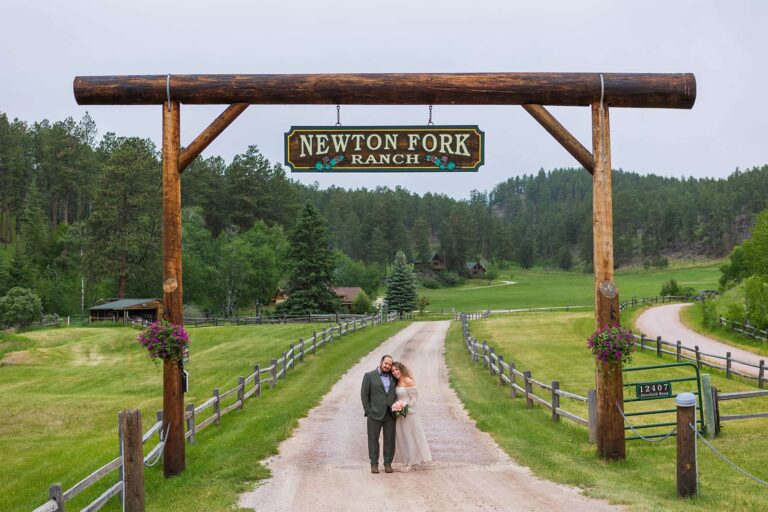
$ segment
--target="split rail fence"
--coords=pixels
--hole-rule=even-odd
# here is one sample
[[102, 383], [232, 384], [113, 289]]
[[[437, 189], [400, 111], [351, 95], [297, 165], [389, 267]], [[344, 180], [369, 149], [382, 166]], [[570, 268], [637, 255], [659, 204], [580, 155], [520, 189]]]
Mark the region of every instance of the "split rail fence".
[[[525, 399], [527, 408], [531, 409], [537, 403], [551, 411], [552, 420], [556, 422], [563, 418], [588, 428], [590, 443], [596, 442], [597, 413], [596, 396], [595, 390], [589, 390], [586, 397], [561, 389], [558, 381], [553, 381], [549, 384], [533, 378], [531, 370], [520, 371], [512, 359], [506, 360], [502, 354], [497, 354], [494, 347], [490, 347], [484, 340], [481, 344], [471, 336], [468, 320], [487, 318], [490, 314], [490, 310], [482, 313], [462, 314], [460, 318], [465, 345], [473, 361], [482, 363], [492, 377], [498, 375], [499, 385], [510, 387], [510, 397], [515, 399], [519, 396]], [[584, 418], [563, 408], [561, 400], [563, 398], [587, 404], [588, 418]], [[548, 394], [545, 398], [534, 393], [534, 388], [542, 390]]]
[[[211, 425], [219, 425], [223, 415], [243, 407], [245, 400], [253, 396], [260, 396], [265, 385], [272, 389], [276, 388], [278, 381], [284, 379], [289, 371], [295, 368], [296, 362], [303, 362], [305, 355], [316, 353], [317, 349], [333, 343], [342, 337], [360, 330], [397, 320], [397, 314], [393, 312], [386, 315], [380, 314], [358, 318], [330, 326], [306, 339], [299, 339], [297, 344], [291, 343], [287, 352], [283, 352], [279, 358], [272, 359], [269, 366], [254, 365], [252, 373], [246, 377], [240, 376], [236, 386], [224, 392], [214, 388], [212, 397], [197, 406], [192, 403], [186, 404], [185, 411], [186, 430], [185, 437], [188, 443], [195, 443], [197, 434]], [[67, 490], [63, 490], [60, 483], [52, 484], [49, 488], [48, 500], [42, 505], [36, 508], [32, 512], [64, 512], [66, 503], [97, 482], [116, 471], [118, 472], [118, 481], [82, 509], [81, 512], [94, 512], [100, 509], [113, 497], [122, 493], [125, 486], [123, 456], [122, 450], [123, 440], [122, 432], [118, 429], [120, 455], [94, 471]], [[162, 427], [163, 422], [162, 411], [158, 411], [157, 420], [143, 435], [142, 441], [145, 445], [157, 433], [157, 443], [144, 458], [145, 465], [154, 465], [162, 455], [165, 442]], [[223, 402], [234, 397], [234, 401], [223, 407]], [[203, 413], [209, 414], [202, 420]]]
[[753, 339], [766, 343], [768, 340], [768, 330], [761, 330], [749, 325], [729, 320], [723, 317], [719, 317], [719, 322], [721, 326], [730, 328], [731, 330]]

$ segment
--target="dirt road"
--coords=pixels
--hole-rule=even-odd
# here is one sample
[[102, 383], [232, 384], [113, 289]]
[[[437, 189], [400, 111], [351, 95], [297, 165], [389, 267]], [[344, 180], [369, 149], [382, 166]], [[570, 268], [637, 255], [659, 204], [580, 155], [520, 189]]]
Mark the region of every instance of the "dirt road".
[[[274, 476], [241, 497], [240, 506], [262, 511], [368, 511], [395, 510], [399, 512], [415, 511], [558, 511], [619, 510], [603, 502], [585, 498], [577, 490], [538, 479], [503, 453], [491, 438], [477, 429], [450, 388], [443, 353], [448, 322], [417, 322], [390, 339], [346, 373], [317, 407], [302, 420], [292, 436], [279, 446], [279, 455], [266, 461]], [[396, 465], [394, 474], [370, 474], [367, 458], [365, 422], [359, 396], [363, 372], [374, 369], [383, 354], [389, 354], [411, 366], [420, 392], [419, 412], [435, 461], [410, 471]]]
[[[679, 317], [681, 309], [691, 304], [672, 304], [650, 308], [641, 314], [636, 321], [638, 329], [654, 340], [659, 335], [664, 340], [674, 343], [679, 339], [684, 346], [693, 348], [698, 344], [700, 351], [724, 357], [730, 352], [733, 359], [759, 365], [760, 360], [767, 358], [748, 351], [731, 346], [704, 336], [688, 328], [682, 324]], [[733, 362], [733, 369], [743, 373], [757, 376], [759, 369]], [[724, 360], [712, 359], [719, 364], [723, 366]], [[688, 355], [696, 355], [692, 351]], [[709, 359], [704, 355], [702, 359]]]

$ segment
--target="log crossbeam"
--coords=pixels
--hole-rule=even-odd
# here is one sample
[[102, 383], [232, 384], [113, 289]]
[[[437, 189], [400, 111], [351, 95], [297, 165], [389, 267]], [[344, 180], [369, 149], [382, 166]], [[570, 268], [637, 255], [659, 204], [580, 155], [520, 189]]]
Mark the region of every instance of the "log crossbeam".
[[593, 155], [545, 108], [541, 105], [527, 104], [521, 106], [576, 159], [590, 174], [594, 174], [595, 164]]
[[244, 112], [250, 104], [244, 103], [237, 103], [231, 105], [226, 109], [204, 130], [195, 138], [191, 144], [182, 151], [179, 156], [179, 173], [183, 172], [188, 165], [219, 135], [243, 112]]

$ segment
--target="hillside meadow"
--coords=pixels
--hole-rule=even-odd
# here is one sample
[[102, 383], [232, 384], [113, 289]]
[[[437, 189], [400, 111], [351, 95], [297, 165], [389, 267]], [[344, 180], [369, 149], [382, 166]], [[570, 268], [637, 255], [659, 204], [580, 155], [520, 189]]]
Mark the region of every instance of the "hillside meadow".
[[[37, 331], [0, 338], [0, 349], [6, 353], [0, 363], [0, 410], [4, 411], [0, 428], [0, 511], [31, 510], [45, 501], [50, 483], [61, 482], [65, 490], [118, 454], [117, 427], [118, 411], [140, 408], [144, 431], [155, 422], [155, 411], [162, 409], [162, 371], [136, 342], [136, 329], [112, 328], [67, 328]], [[145, 469], [147, 511], [208, 511], [229, 509], [249, 483], [268, 476], [268, 470], [257, 462], [275, 453], [280, 441], [289, 437], [298, 420], [317, 404], [345, 370], [407, 324], [396, 322], [356, 332], [309, 355], [272, 392], [266, 388], [261, 398], [247, 399], [243, 411], [234, 411], [223, 418], [219, 427], [213, 426], [198, 435], [197, 444], [187, 446], [187, 470], [182, 477], [164, 480], [161, 465]], [[294, 325], [212, 327], [191, 329], [190, 389], [185, 402], [200, 404], [218, 387], [222, 392], [235, 386], [238, 376], [252, 372], [254, 362], [266, 365], [300, 337], [307, 337], [324, 325]], [[114, 473], [66, 504], [77, 511], [117, 480]], [[119, 510], [119, 499], [112, 499], [104, 510]]]
[[[700, 495], [691, 501], [676, 498], [675, 441], [673, 437], [662, 442], [627, 441], [627, 460], [607, 464], [597, 458], [595, 445], [588, 443], [587, 429], [565, 420], [554, 424], [550, 412], [537, 404], [532, 410], [526, 409], [524, 399], [511, 400], [509, 388], [498, 386], [498, 377], [491, 377], [481, 365], [472, 363], [463, 345], [460, 324], [455, 322], [449, 331], [446, 357], [453, 386], [480, 429], [489, 432], [510, 456], [543, 478], [582, 488], [589, 495], [625, 505], [632, 511], [681, 511], [685, 510], [730, 511], [760, 510], [764, 508], [765, 489], [728, 467], [703, 445], [699, 445]], [[531, 370], [534, 378], [547, 383], [557, 379], [562, 389], [582, 395], [594, 386], [594, 363], [585, 341], [595, 326], [592, 312], [542, 312], [538, 313], [496, 314], [487, 319], [469, 322], [472, 335], [479, 340], [487, 340], [506, 361], [513, 360], [520, 371]], [[764, 435], [768, 420], [764, 418], [724, 423], [722, 434], [714, 440], [715, 446], [738, 464], [759, 477], [767, 478], [764, 454], [768, 448], [768, 440]], [[768, 398], [725, 402], [721, 407], [724, 414], [768, 411]], [[754, 385], [734, 379], [726, 379], [723, 372], [708, 370], [715, 386], [722, 391], [754, 390]], [[633, 381], [653, 380], [692, 374], [690, 369], [665, 369], [628, 374]], [[651, 365], [673, 362], [671, 358], [657, 359], [654, 353], [635, 353], [632, 366]], [[586, 418], [586, 405], [563, 398], [560, 405], [565, 409]], [[628, 410], [667, 408], [671, 400], [629, 404]], [[673, 414], [631, 418], [635, 425], [674, 420]], [[677, 383], [673, 392], [693, 389], [690, 383]], [[671, 427], [646, 430], [646, 433], [667, 432]], [[536, 393], [548, 400], [547, 393], [540, 390]], [[628, 322], [634, 315], [626, 315]]]
[[[516, 269], [501, 272], [499, 279], [490, 283], [482, 279], [468, 280], [462, 286], [451, 288], [429, 289], [420, 286], [417, 293], [430, 297], [429, 311], [438, 313], [443, 309], [454, 308], [458, 311], [469, 311], [485, 309], [499, 309], [555, 306], [592, 305], [594, 300], [594, 278], [591, 273], [554, 271], [535, 268], [528, 270]], [[664, 282], [674, 278], [681, 287], [691, 287], [696, 290], [717, 288], [720, 262], [708, 261], [697, 264], [690, 262], [662, 270], [646, 270], [641, 267], [619, 269], [615, 276], [621, 299], [637, 298], [658, 295]], [[503, 281], [515, 283], [508, 285]]]

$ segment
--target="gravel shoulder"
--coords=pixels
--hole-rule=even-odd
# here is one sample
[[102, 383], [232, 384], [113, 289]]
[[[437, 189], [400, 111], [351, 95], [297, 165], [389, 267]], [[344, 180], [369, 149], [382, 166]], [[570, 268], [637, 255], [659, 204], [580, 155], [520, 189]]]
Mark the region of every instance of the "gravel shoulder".
[[[526, 468], [518, 465], [503, 452], [489, 435], [478, 430], [449, 385], [447, 368], [444, 361], [444, 342], [449, 322], [416, 322], [391, 338], [349, 370], [323, 399], [321, 404], [300, 421], [292, 436], [279, 445], [279, 455], [265, 461], [274, 475], [240, 497], [240, 507], [262, 511], [362, 511], [388, 509], [400, 512], [415, 511], [604, 511], [621, 509], [583, 496], [579, 490], [539, 479]], [[374, 368], [383, 354], [389, 354], [412, 368], [420, 393], [419, 412], [435, 461], [411, 469], [394, 464], [394, 474], [371, 474], [368, 467], [365, 422], [359, 396], [360, 385], [364, 372]]]

